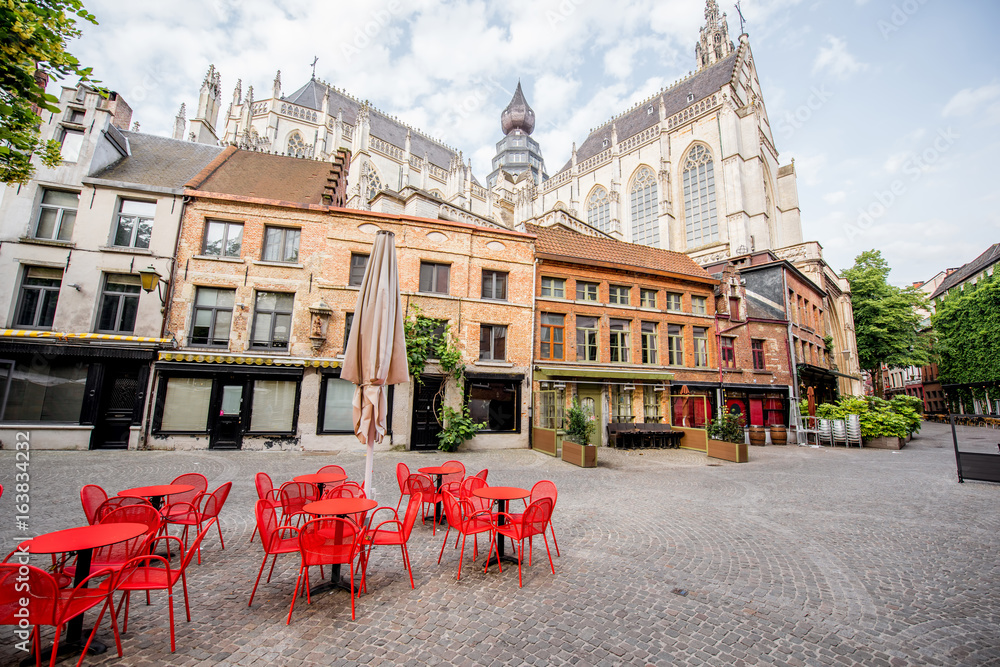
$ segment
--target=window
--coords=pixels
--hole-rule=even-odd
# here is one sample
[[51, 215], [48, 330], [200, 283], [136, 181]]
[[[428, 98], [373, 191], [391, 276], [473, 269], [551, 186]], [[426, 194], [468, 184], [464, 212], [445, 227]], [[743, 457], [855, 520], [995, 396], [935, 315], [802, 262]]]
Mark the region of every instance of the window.
[[699, 314], [703, 315], [707, 314], [707, 298], [702, 296], [692, 296], [692, 312], [695, 314]]
[[166, 388], [159, 430], [171, 432], [207, 432], [209, 411], [213, 382], [212, 378], [181, 378], [171, 377], [166, 380]]
[[644, 385], [643, 390], [643, 410], [645, 423], [656, 423], [661, 421], [661, 413], [660, 408], [662, 392], [655, 390], [654, 386], [650, 385]]
[[730, 368], [736, 368], [735, 345], [735, 339], [731, 337], [721, 337], [720, 341], [721, 357], [720, 362], [723, 367]]
[[61, 157], [64, 162], [77, 162], [83, 145], [84, 133], [82, 130], [68, 129], [63, 129], [63, 134], [61, 140]]
[[693, 335], [694, 349], [694, 367], [708, 367], [707, 328], [699, 327], [692, 328]]
[[202, 254], [211, 256], [239, 258], [241, 254], [241, 248], [243, 232], [243, 223], [208, 220], [206, 224], [206, 228]]
[[682, 327], [679, 325], [668, 325], [668, 361], [669, 365], [684, 366], [684, 361], [683, 338]]
[[640, 289], [640, 305], [644, 308], [656, 308], [656, 301], [657, 291], [650, 289]]
[[641, 332], [642, 364], [658, 364], [657, 346], [657, 325], [653, 322], [641, 322]]
[[560, 314], [543, 313], [541, 317], [541, 333], [540, 358], [560, 360], [564, 359], [564, 315]]
[[34, 237], [40, 239], [64, 241], [71, 241], [79, 200], [79, 193], [46, 189], [44, 187]]
[[505, 361], [506, 357], [506, 335], [507, 327], [504, 325], [490, 325], [482, 324], [480, 327], [480, 347], [479, 360]]
[[321, 408], [323, 421], [321, 432], [332, 432], [353, 433], [353, 398], [355, 391], [355, 385], [349, 381], [343, 380], [338, 377], [328, 376], [324, 378], [325, 392]]
[[482, 271], [482, 298], [486, 299], [507, 300], [507, 289], [508, 273], [489, 270]]
[[83, 124], [86, 114], [85, 110], [69, 107], [68, 106], [65, 117], [65, 122], [76, 124]]
[[199, 287], [196, 294], [193, 321], [190, 340], [191, 345], [215, 346], [224, 347], [228, 346], [229, 341], [233, 308], [235, 301], [235, 290]]
[[542, 277], [541, 282], [541, 295], [544, 297], [565, 298], [565, 279], [557, 278]]
[[477, 422], [485, 422], [484, 432], [520, 432], [519, 405], [519, 394], [520, 382], [513, 380], [490, 380], [470, 378], [467, 380], [466, 399], [472, 419]]
[[629, 320], [610, 319], [610, 362], [629, 363]]
[[357, 253], [351, 253], [350, 268], [348, 286], [359, 286], [362, 284], [369, 255]]
[[36, 328], [51, 328], [58, 299], [62, 276], [62, 269], [39, 267], [26, 267], [22, 281], [15, 322], [17, 326]]
[[265, 292], [257, 292], [251, 338], [251, 347], [257, 348], [288, 349], [293, 305], [294, 295], [289, 293]]
[[678, 293], [666, 293], [666, 310], [671, 311], [678, 312], [682, 311], [682, 295]]
[[632, 413], [632, 392], [625, 391], [622, 385], [615, 384], [610, 386], [611, 422], [616, 423], [629, 423], [633, 421], [634, 417]]
[[0, 401], [6, 396], [6, 403], [2, 407], [2, 420], [8, 422], [36, 422], [79, 423], [85, 395], [85, 387], [90, 365], [65, 358], [36, 354], [30, 360], [6, 361], [0, 362]]
[[300, 133], [296, 131], [289, 137], [287, 145], [287, 153], [289, 156], [302, 158], [307, 157], [306, 146]]
[[449, 279], [450, 265], [425, 262], [421, 262], [420, 266], [419, 285], [419, 292], [449, 294]]
[[131, 247], [145, 249], [149, 248], [151, 234], [156, 205], [154, 202], [149, 202], [121, 199], [116, 217], [115, 231], [112, 245], [118, 247]]
[[539, 400], [538, 419], [538, 424], [540, 428], [555, 429], [562, 428], [563, 424], [564, 410], [564, 389], [560, 388], [548, 389], [543, 382], [543, 387], [538, 393]]
[[714, 176], [714, 167], [711, 154], [705, 146], [697, 144], [690, 151], [684, 166], [683, 181], [686, 238], [687, 246], [691, 248], [717, 241], [719, 237]]
[[628, 305], [629, 303], [629, 296], [630, 288], [626, 286], [621, 286], [611, 285], [609, 288], [609, 304]]
[[271, 227], [265, 227], [265, 235], [262, 261], [297, 263], [299, 258], [299, 250], [301, 230], [289, 228]]
[[758, 339], [754, 339], [752, 342], [752, 348], [753, 366], [754, 370], [765, 370], [764, 340]]
[[349, 312], [345, 314], [345, 324], [344, 335], [343, 350], [345, 353], [348, 344], [350, 333], [352, 327], [354, 312]]
[[740, 299], [737, 297], [729, 297], [729, 313], [731, 321], [738, 321], [741, 319], [740, 310]]
[[632, 242], [654, 247], [659, 247], [659, 225], [657, 219], [657, 184], [652, 170], [645, 166], [640, 169], [633, 182], [630, 192], [630, 203], [632, 227]]
[[576, 318], [576, 331], [577, 361], [594, 362], [598, 361], [598, 317], [586, 317], [577, 315]]
[[108, 274], [105, 279], [104, 289], [102, 295], [97, 330], [101, 332], [118, 333], [134, 333], [141, 283], [139, 276], [128, 274]]
[[610, 231], [610, 202], [607, 191], [602, 187], [599, 186], [592, 191], [587, 203], [587, 223], [591, 226], [596, 228], [604, 232]]
[[576, 299], [582, 301], [590, 301], [594, 302], [598, 301], [598, 283], [578, 281], [576, 283]]
[[293, 380], [255, 380], [253, 389], [252, 410], [249, 432], [280, 433], [290, 433], [295, 431], [295, 411], [297, 395], [298, 382]]

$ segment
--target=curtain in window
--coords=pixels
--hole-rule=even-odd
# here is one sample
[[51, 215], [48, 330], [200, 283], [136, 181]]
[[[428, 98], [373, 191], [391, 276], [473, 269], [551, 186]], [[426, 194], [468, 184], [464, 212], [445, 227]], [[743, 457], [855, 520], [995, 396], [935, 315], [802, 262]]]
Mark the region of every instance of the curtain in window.
[[165, 431], [206, 431], [213, 382], [211, 378], [168, 378], [160, 430]]
[[297, 383], [296, 381], [276, 380], [255, 380], [254, 385], [252, 411], [250, 430], [258, 432], [291, 432], [293, 428]]
[[353, 432], [353, 409], [352, 404], [355, 387], [353, 383], [337, 378], [326, 378], [326, 385], [323, 431], [342, 431]]

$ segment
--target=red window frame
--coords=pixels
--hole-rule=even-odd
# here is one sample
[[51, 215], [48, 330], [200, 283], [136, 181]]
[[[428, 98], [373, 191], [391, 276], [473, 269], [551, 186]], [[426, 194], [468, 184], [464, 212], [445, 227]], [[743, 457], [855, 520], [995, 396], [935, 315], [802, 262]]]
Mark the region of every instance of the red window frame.
[[735, 345], [735, 338], [729, 337], [720, 337], [720, 366], [727, 368], [736, 368]]
[[754, 339], [752, 342], [752, 353], [754, 370], [765, 370], [766, 366], [764, 352], [764, 340], [760, 339]]

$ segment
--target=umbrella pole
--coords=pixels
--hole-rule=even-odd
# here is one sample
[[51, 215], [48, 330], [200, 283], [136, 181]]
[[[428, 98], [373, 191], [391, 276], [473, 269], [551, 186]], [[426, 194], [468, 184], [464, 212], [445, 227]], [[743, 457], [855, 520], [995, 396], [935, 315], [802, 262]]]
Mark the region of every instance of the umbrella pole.
[[367, 446], [365, 477], [364, 482], [365, 496], [370, 499], [375, 499], [375, 490], [372, 485], [374, 452], [374, 440], [370, 437]]

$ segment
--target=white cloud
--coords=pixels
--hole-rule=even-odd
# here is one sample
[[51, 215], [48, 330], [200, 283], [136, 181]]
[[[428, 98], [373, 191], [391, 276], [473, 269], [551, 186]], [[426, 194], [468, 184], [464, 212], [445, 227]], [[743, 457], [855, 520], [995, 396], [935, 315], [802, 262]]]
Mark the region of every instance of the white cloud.
[[823, 196], [823, 200], [828, 204], [833, 205], [841, 203], [845, 201], [847, 196], [845, 191], [841, 190], [839, 191], [829, 192]]
[[828, 34], [823, 40], [823, 44], [820, 48], [812, 69], [812, 74], [826, 73], [842, 80], [846, 80], [858, 72], [866, 70], [868, 65], [857, 60], [853, 55], [848, 52], [846, 41]]
[[994, 82], [977, 88], [966, 88], [955, 94], [946, 104], [942, 112], [942, 116], [949, 117], [967, 116], [978, 113], [982, 113], [985, 107], [995, 116], [1000, 104], [988, 104], [1000, 98], [1000, 83]]

